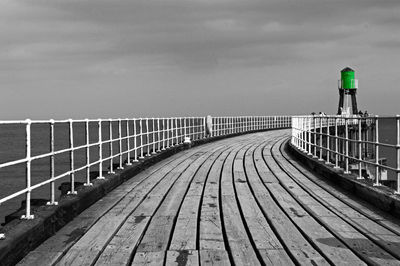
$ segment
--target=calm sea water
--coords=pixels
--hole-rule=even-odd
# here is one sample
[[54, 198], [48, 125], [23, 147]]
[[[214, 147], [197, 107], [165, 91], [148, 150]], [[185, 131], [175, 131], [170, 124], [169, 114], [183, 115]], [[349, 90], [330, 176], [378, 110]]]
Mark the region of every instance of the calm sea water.
[[[0, 163], [25, 158], [25, 125], [0, 125]], [[11, 194], [25, 188], [25, 164], [13, 166], [0, 169], [0, 198]], [[32, 125], [32, 156], [45, 153], [50, 152], [50, 134], [49, 125], [42, 124], [40, 125]], [[49, 178], [50, 174], [49, 162], [49, 158], [38, 160], [32, 163], [32, 185], [36, 184]], [[381, 119], [379, 124], [380, 130], [380, 141], [392, 144], [396, 144], [396, 124], [394, 119]], [[55, 150], [65, 149], [69, 147], [69, 138], [68, 123], [55, 125]], [[4, 217], [18, 209], [21, 205], [24, 196], [20, 196], [0, 205], [0, 223], [4, 222]], [[55, 156], [55, 175], [68, 171], [70, 162], [68, 153]], [[74, 125], [74, 146], [79, 146], [85, 144], [85, 127], [84, 123]], [[389, 166], [396, 167], [396, 153], [395, 149], [381, 147], [380, 157], [385, 157]], [[50, 195], [49, 188], [49, 184], [32, 192], [32, 198], [49, 199]], [[75, 169], [86, 164], [86, 151], [83, 149], [75, 152]], [[90, 143], [94, 143], [98, 141], [98, 132], [97, 123], [90, 123]], [[93, 162], [98, 159], [98, 147], [92, 147], [90, 150], [90, 161]], [[109, 130], [108, 125], [106, 122], [102, 128], [102, 139], [105, 140], [109, 139]], [[58, 197], [61, 194], [58, 188], [61, 183], [70, 181], [68, 176], [56, 181], [56, 192]], [[76, 173], [75, 180], [78, 182], [85, 182], [85, 171]], [[109, 156], [109, 145], [103, 145], [103, 157]], [[113, 133], [114, 139], [118, 134], [118, 126], [116, 122], [113, 126]], [[126, 122], [122, 122], [122, 136], [126, 136]], [[113, 146], [114, 154], [119, 148], [119, 142], [114, 142]], [[388, 175], [390, 179], [395, 179], [395, 173], [388, 171]], [[105, 170], [110, 165], [106, 163], [103, 170]], [[125, 148], [127, 143], [123, 140], [122, 144]], [[152, 126], [150, 122], [149, 131], [152, 132]], [[99, 167], [94, 167], [93, 171], [97, 171]], [[136, 144], [140, 144], [139, 137]]]

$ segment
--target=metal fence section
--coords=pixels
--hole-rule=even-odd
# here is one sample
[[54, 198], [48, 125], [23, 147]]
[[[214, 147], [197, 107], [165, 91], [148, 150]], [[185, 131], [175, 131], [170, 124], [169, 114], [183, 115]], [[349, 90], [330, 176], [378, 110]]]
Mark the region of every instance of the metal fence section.
[[[225, 136], [240, 133], [277, 128], [289, 128], [291, 124], [291, 116], [244, 116], [240, 117], [212, 117], [212, 130], [206, 131], [206, 117], [141, 118], [82, 120], [44, 120], [0, 121], [0, 125], [21, 125], [25, 127], [25, 154], [23, 158], [0, 163], [0, 170], [18, 165], [25, 165], [25, 187], [16, 192], [0, 198], [0, 205], [12, 199], [25, 194], [26, 206], [22, 219], [33, 219], [34, 216], [31, 211], [31, 192], [43, 186], [49, 186], [49, 198], [48, 205], [57, 205], [55, 186], [55, 181], [62, 179], [69, 179], [70, 187], [67, 194], [73, 195], [77, 193], [75, 185], [76, 173], [86, 175], [84, 186], [92, 186], [91, 182], [93, 170], [98, 173], [96, 179], [104, 179], [104, 173], [114, 174], [116, 169], [121, 169], [139, 160], [175, 146], [195, 140], [218, 136]], [[35, 125], [41, 125], [48, 131], [49, 137], [48, 152], [32, 155], [32, 146], [31, 129]], [[49, 160], [49, 174], [45, 176], [43, 181], [36, 184], [32, 184], [32, 162], [41, 159]], [[69, 147], [56, 148], [55, 141], [55, 126], [62, 124], [68, 127], [68, 134]], [[69, 157], [69, 169], [61, 173], [56, 173], [57, 163], [55, 159], [58, 155], [65, 155]], [[83, 152], [85, 160], [81, 165], [77, 164], [76, 152]], [[84, 134], [77, 135], [77, 128], [83, 129]], [[94, 156], [92, 150], [96, 151]]]
[[[357, 175], [357, 179], [363, 179], [368, 178], [373, 180], [374, 186], [386, 185], [393, 188], [395, 194], [400, 194], [400, 116], [383, 117], [375, 116], [352, 116], [348, 117], [338, 116], [320, 116], [293, 116], [292, 121], [292, 134], [291, 143], [300, 150], [319, 160], [331, 165], [335, 168], [342, 168], [345, 174], [353, 173]], [[384, 156], [389, 156], [392, 162], [391, 165], [387, 165], [386, 158], [379, 157], [383, 155], [382, 151], [385, 151]], [[381, 138], [381, 134], [385, 134], [385, 138]], [[390, 127], [388, 122], [391, 121]], [[382, 123], [386, 124], [382, 127]]]

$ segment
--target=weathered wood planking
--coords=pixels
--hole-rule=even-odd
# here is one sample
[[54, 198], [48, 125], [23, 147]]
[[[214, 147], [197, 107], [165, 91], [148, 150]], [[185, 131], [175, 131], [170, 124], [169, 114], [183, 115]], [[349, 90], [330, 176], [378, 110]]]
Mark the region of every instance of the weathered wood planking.
[[[126, 263], [130, 260], [130, 256], [120, 256], [121, 252], [117, 252], [121, 245], [125, 249], [125, 253], [131, 254], [141, 239], [147, 227], [151, 216], [153, 216], [167, 194], [168, 190], [174, 186], [177, 179], [186, 177], [185, 173], [191, 173], [187, 170], [198, 161], [202, 161], [205, 155], [203, 153], [200, 157], [198, 153], [192, 160], [186, 160], [186, 163], [180, 165], [170, 172], [167, 175], [159, 185], [152, 190], [146, 198], [128, 218], [127, 221], [135, 225], [136, 217], [148, 217], [149, 219], [143, 219], [139, 221], [144, 225], [139, 228], [141, 229], [135, 231], [136, 237], [130, 237], [131, 231], [131, 226], [126, 222], [115, 235], [107, 246], [97, 262], [99, 264], [104, 264], [111, 263], [111, 264], [124, 262]], [[164, 215], [159, 217], [153, 221], [153, 223], [164, 229], [170, 225], [175, 218], [172, 216]], [[153, 252], [160, 251], [158, 250], [153, 250]], [[159, 237], [156, 232], [153, 233]], [[160, 255], [163, 259], [164, 255]], [[143, 250], [139, 250], [140, 253]]]
[[[158, 171], [162, 168], [162, 167], [180, 158], [177, 155], [174, 155], [153, 166], [152, 166], [125, 182], [87, 209], [57, 232], [57, 234], [51, 237], [34, 250], [27, 255], [24, 259], [20, 261], [18, 265], [51, 265], [57, 261], [84, 233], [88, 231], [95, 222], [119, 202], [138, 185], [150, 175]], [[181, 155], [180, 159], [184, 160], [189, 151], [184, 151]]]
[[256, 253], [251, 244], [249, 237], [246, 232], [237, 203], [235, 195], [235, 190], [233, 184], [233, 172], [232, 170], [234, 161], [238, 150], [233, 150], [228, 156], [223, 166], [221, 182], [222, 203], [223, 223], [227, 236], [228, 243], [231, 254], [235, 264], [240, 265], [261, 265]]
[[[219, 195], [220, 177], [223, 164], [230, 151], [224, 151], [216, 160], [210, 169], [209, 176], [206, 183], [200, 215], [200, 230], [199, 234], [200, 242], [200, 250], [220, 250], [225, 251], [225, 246], [222, 231], [222, 227], [220, 214]], [[210, 257], [210, 253], [205, 252], [201, 252], [200, 255], [202, 265], [205, 260], [210, 260], [210, 266], [215, 262], [214, 255]], [[229, 263], [229, 260], [228, 256], [221, 256], [221, 259], [228, 259], [225, 263]]]
[[[278, 234], [281, 242], [294, 260], [301, 265], [311, 264], [326, 265], [330, 264], [318, 253], [298, 230], [293, 223], [279, 207], [273, 199], [264, 185], [273, 184], [277, 182], [266, 183], [262, 182], [262, 178], [254, 174], [248, 175], [249, 184], [255, 196], [256, 200], [263, 211], [263, 213], [273, 228], [274, 232]], [[255, 149], [254, 156], [254, 164], [248, 163], [246, 169], [247, 170], [254, 166], [253, 174], [257, 172], [256, 171], [261, 165], [265, 165], [262, 155], [262, 147], [260, 146]], [[269, 171], [265, 174], [271, 174]], [[260, 175], [263, 174], [259, 170]]]
[[[138, 252], [152, 252], [165, 251], [167, 250], [169, 241], [176, 218], [183, 199], [188, 188], [196, 172], [208, 157], [213, 153], [223, 147], [221, 146], [199, 157], [199, 159], [191, 163], [189, 167], [180, 176], [166, 196], [151, 221], [138, 247]], [[136, 257], [134, 259], [135, 262]]]
[[166, 264], [166, 265], [171, 266], [176, 266], [191, 265], [196, 266], [200, 265], [199, 262], [199, 252], [196, 250], [180, 250], [176, 251], [167, 251]]
[[214, 153], [202, 164], [196, 173], [191, 183], [180, 210], [170, 246], [169, 250], [196, 250], [197, 232], [199, 229], [197, 228], [199, 216], [199, 209], [205, 183], [207, 179], [210, 169], [215, 161], [228, 148], [224, 146], [224, 149]]
[[[348, 265], [362, 265], [366, 263], [385, 265], [396, 265], [400, 263], [384, 250], [398, 251], [398, 231], [400, 226], [388, 216], [377, 213], [334, 188], [328, 191], [330, 187], [294, 161], [288, 161], [286, 153], [279, 148], [288, 131], [271, 131], [232, 138], [201, 146], [188, 150], [162, 162], [119, 187], [79, 216], [65, 230], [59, 239], [55, 237], [32, 253], [21, 265], [51, 265], [58, 260], [60, 265], [237, 265], [325, 265], [329, 264]], [[80, 231], [71, 236], [75, 225]], [[54, 247], [44, 249], [53, 243]]]
[[[307, 178], [295, 168], [285, 159], [282, 157], [277, 157], [280, 164], [291, 173], [292, 178], [300, 182], [298, 188], [308, 192], [313, 198], [307, 200], [307, 205], [320, 216], [320, 209], [325, 208], [334, 213], [339, 217], [346, 221], [363, 234], [373, 240], [387, 251], [389, 252], [398, 259], [400, 258], [400, 254], [397, 253], [400, 249], [400, 236], [396, 234], [358, 212], [354, 208], [349, 208], [346, 204], [330, 194], [321, 193], [322, 188]], [[280, 142], [278, 142], [274, 147], [272, 151], [277, 154], [280, 154], [280, 149], [278, 149]], [[320, 207], [317, 211], [315, 207]]]
[[[138, 206], [143, 200], [146, 201], [156, 202], [153, 197], [152, 197], [146, 193], [157, 191], [161, 195], [171, 182], [171, 178], [167, 178], [171, 175], [174, 175], [173, 171], [181, 170], [182, 171], [193, 161], [198, 157], [197, 154], [192, 154], [191, 156], [178, 165], [174, 164], [170, 165], [161, 171], [159, 171], [147, 178], [141, 185], [136, 187], [133, 192], [123, 199], [120, 203], [107, 213], [80, 239], [73, 246], [65, 256], [60, 260], [59, 265], [69, 265], [73, 263], [83, 265], [91, 264], [96, 260], [100, 253], [126, 219]], [[146, 209], [134, 216], [148, 216], [148, 210]]]
[[[362, 200], [361, 200], [348, 192], [349, 191], [345, 191], [339, 187], [337, 187], [333, 184], [322, 179], [302, 166], [297, 162], [291, 159], [287, 153], [282, 147], [280, 151], [284, 158], [299, 172], [298, 168], [301, 169], [301, 173], [307, 177], [311, 181], [327, 191], [336, 198], [346, 205], [346, 207], [341, 207], [339, 210], [347, 216], [355, 218], [367, 217], [370, 220], [374, 221], [382, 226], [386, 227], [389, 230], [398, 235], [400, 235], [400, 220], [395, 218], [389, 214]], [[302, 178], [302, 183], [304, 180]]]
[[[247, 176], [252, 175], [258, 176], [253, 165], [253, 154], [256, 147], [254, 144], [245, 152], [244, 157], [241, 153], [244, 151], [239, 152], [243, 162], [241, 163], [235, 160], [234, 173], [238, 175], [234, 177], [236, 189], [244, 216], [248, 227], [254, 242], [263, 260], [265, 265], [293, 265], [292, 260], [286, 252], [265, 218], [261, 210], [260, 210], [247, 182], [240, 182], [240, 180], [244, 179], [248, 181]], [[243, 167], [243, 163], [245, 164], [245, 168]], [[261, 144], [258, 143], [257, 146]]]
[[[334, 261], [337, 259], [341, 259], [352, 265], [361, 263], [355, 255], [348, 250], [344, 250], [342, 243], [339, 250], [336, 250], [333, 246], [338, 245], [331, 242], [334, 241], [338, 241], [337, 238], [348, 246], [355, 253], [368, 263], [377, 263], [380, 265], [394, 265], [398, 263], [398, 261], [363, 235], [358, 232], [355, 228], [338, 217], [329, 217], [325, 216], [319, 217], [318, 211], [321, 209], [313, 209], [313, 207], [321, 204], [315, 200], [314, 204], [308, 205], [307, 209], [312, 212], [314, 220], [310, 216], [300, 217], [297, 219], [293, 217], [297, 225], [303, 230], [307, 230], [306, 232], [309, 237], [315, 241], [314, 243], [319, 244], [318, 247], [336, 264], [341, 261]], [[285, 198], [292, 198], [290, 194], [282, 188], [291, 186], [300, 188], [298, 184], [283, 171], [277, 171], [276, 175], [279, 179], [283, 187], [279, 188], [275, 187], [277, 191], [273, 194], [281, 196], [286, 193]], [[318, 224], [315, 220], [323, 223], [324, 226], [331, 231], [333, 235], [330, 234], [327, 236], [315, 234], [316, 231], [314, 231]], [[275, 169], [280, 168], [274, 160], [269, 160], [268, 164], [271, 169]], [[264, 148], [264, 153], [271, 154], [271, 146], [280, 147], [274, 144], [269, 144]], [[295, 210], [301, 209], [304, 210], [299, 204]], [[314, 229], [309, 228], [314, 222], [315, 224]], [[330, 193], [323, 193], [324, 197]], [[287, 190], [293, 193], [293, 190]], [[333, 253], [333, 256], [328, 256]]]

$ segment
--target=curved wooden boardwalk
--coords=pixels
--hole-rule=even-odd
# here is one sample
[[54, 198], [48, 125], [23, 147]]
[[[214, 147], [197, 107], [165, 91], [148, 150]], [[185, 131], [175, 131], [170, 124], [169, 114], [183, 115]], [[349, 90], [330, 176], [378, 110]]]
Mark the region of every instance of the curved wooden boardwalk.
[[327, 184], [293, 160], [282, 148], [282, 144], [289, 136], [288, 129], [240, 136], [203, 145], [184, 151], [153, 166], [120, 186], [80, 215], [22, 260], [20, 265], [236, 265], [400, 265], [400, 223], [384, 213]]

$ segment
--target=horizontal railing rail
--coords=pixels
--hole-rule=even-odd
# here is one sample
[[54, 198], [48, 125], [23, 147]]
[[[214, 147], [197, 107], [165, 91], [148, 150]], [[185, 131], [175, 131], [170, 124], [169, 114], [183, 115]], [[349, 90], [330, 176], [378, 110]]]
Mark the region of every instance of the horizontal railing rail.
[[[345, 174], [351, 174], [351, 167], [354, 167], [357, 172], [357, 179], [363, 179], [369, 176], [368, 171], [372, 170], [373, 174], [374, 186], [380, 186], [384, 183], [394, 189], [394, 194], [400, 194], [400, 116], [387, 116], [383, 117], [375, 116], [320, 116], [315, 115], [313, 116], [293, 116], [292, 121], [292, 134], [291, 143], [300, 150], [315, 158], [328, 164], [332, 164], [336, 168], [343, 168]], [[387, 165], [383, 159], [389, 158], [380, 158], [382, 155], [391, 157], [392, 165]], [[394, 178], [388, 178], [386, 171], [390, 171], [394, 176]], [[386, 136], [382, 141], [380, 137], [383, 132]], [[384, 122], [385, 124], [382, 130], [380, 124]], [[384, 148], [389, 151], [382, 152]]]
[[[85, 176], [85, 186], [91, 186], [91, 171], [96, 168], [98, 172], [97, 179], [103, 179], [104, 168], [108, 166], [108, 173], [113, 174], [116, 165], [119, 170], [139, 160], [175, 146], [195, 140], [219, 136], [225, 136], [240, 133], [278, 128], [291, 128], [291, 116], [239, 116], [237, 117], [187, 117], [153, 118], [102, 119], [60, 120], [40, 120], [0, 121], [0, 125], [23, 125], [25, 133], [25, 155], [21, 158], [0, 163], [0, 170], [23, 164], [25, 168], [25, 187], [15, 192], [0, 198], [0, 205], [25, 193], [26, 206], [22, 219], [34, 219], [31, 208], [31, 192], [45, 186], [49, 186], [49, 198], [48, 205], [57, 205], [55, 186], [55, 181], [69, 177], [70, 186], [68, 194], [73, 195], [77, 193], [75, 185], [75, 175], [81, 171]], [[49, 136], [48, 151], [33, 155], [32, 150], [32, 127], [41, 125]], [[32, 163], [44, 159], [49, 159], [49, 172], [42, 181], [36, 184], [32, 184]], [[61, 124], [67, 129], [68, 147], [57, 148], [55, 144], [55, 127]], [[56, 174], [57, 165], [56, 158], [60, 155], [69, 156], [68, 163], [68, 170]], [[85, 161], [81, 166], [77, 166], [76, 152], [84, 152]], [[93, 155], [92, 149], [97, 149], [97, 153]], [[77, 133], [79, 127], [81, 134]], [[11, 139], [7, 141], [13, 142], [15, 140]], [[0, 238], [5, 236], [0, 233]]]

